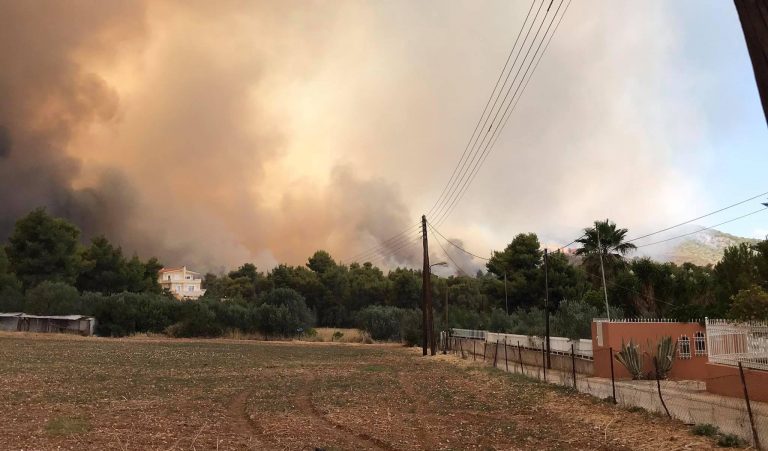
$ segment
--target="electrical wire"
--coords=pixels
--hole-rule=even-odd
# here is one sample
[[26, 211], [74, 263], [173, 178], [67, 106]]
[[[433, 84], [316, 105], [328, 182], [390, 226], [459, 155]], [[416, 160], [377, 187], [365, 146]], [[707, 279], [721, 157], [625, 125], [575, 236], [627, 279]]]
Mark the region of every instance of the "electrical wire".
[[763, 196], [768, 195], [768, 192], [765, 192], [749, 198], [730, 205], [706, 214], [683, 222], [660, 230], [647, 234], [631, 239], [625, 242], [631, 242], [635, 241], [658, 234], [690, 223], [729, 209], [734, 207], [756, 199]]
[[431, 223], [427, 222], [427, 224], [431, 230], [439, 235], [448, 243], [465, 253], [469, 255], [477, 258], [482, 260], [489, 261], [489, 258], [482, 257], [473, 253], [468, 251], [452, 242], [448, 239], [434, 227]]
[[[462, 174], [457, 182], [449, 192], [442, 207], [438, 208], [434, 214], [438, 223], [447, 209], [450, 209], [458, 195], [463, 189], [481, 158], [476, 158], [484, 153], [483, 144], [486, 143], [486, 139], [494, 128], [498, 129], [500, 124], [497, 119], [514, 87], [520, 73], [537, 39], [546, 20], [548, 10], [542, 18], [519, 66], [511, 83], [506, 91], [502, 100], [481, 140], [478, 138], [474, 144], [478, 147], [473, 146], [472, 157], [470, 161], [470, 166]], [[527, 31], [518, 55], [522, 54], [522, 50], [525, 45], [531, 32], [536, 24], [536, 20], [543, 4], [543, 1], [536, 14]], [[506, 82], [514, 69], [514, 64], [508, 73], [504, 85], [506, 87]], [[488, 122], [487, 118], [483, 125], [483, 131]], [[517, 91], [522, 83], [522, 78], [518, 86]], [[533, 58], [529, 64], [533, 63]]]
[[381, 242], [377, 245], [357, 254], [349, 260], [356, 261], [366, 258], [370, 258], [371, 255], [375, 255], [382, 251], [402, 243], [403, 241], [407, 239], [416, 232], [420, 232], [420, 224], [410, 227], [410, 228]]
[[698, 233], [729, 223], [739, 220], [744, 218], [761, 212], [768, 209], [768, 207], [762, 208], [732, 219], [710, 226], [702, 228], [699, 230], [683, 234], [662, 240], [642, 245], [635, 247], [640, 248], [655, 245], [670, 241], [688, 236]]
[[[440, 242], [438, 238], [434, 235], [433, 236], [441, 249], [448, 259], [452, 262], [455, 267], [459, 272], [461, 275], [462, 273], [466, 276], [468, 276], [468, 274], [462, 267], [458, 265], [450, 255], [445, 248]], [[433, 233], [436, 229], [432, 229]]]
[[[499, 82], [504, 75], [507, 69], [509, 61], [513, 54], [523, 30], [524, 30], [532, 9], [535, 3], [534, 0], [519, 31], [512, 48], [509, 54], [490, 97], [489, 98], [470, 139], [462, 155], [442, 193], [427, 215], [429, 217], [432, 213], [441, 209], [446, 200], [450, 198], [456, 187], [464, 177], [466, 173], [464, 169], [466, 164], [471, 160], [474, 161], [477, 142], [480, 136], [476, 130], [484, 130], [489, 118], [493, 112], [515, 66], [536, 20], [546, 0], [542, 0], [539, 6], [517, 54], [506, 76], [502, 85], [497, 94], [496, 91]], [[459, 180], [454, 186], [455, 175], [458, 168], [460, 175]], [[464, 159], [466, 152], [470, 147], [472, 149], [466, 159]], [[495, 95], [490, 111], [487, 108], [494, 96]], [[488, 116], [484, 114], [488, 111]], [[448, 195], [444, 194], [448, 191]]]
[[[486, 143], [486, 139], [491, 130], [490, 126], [488, 132], [481, 142], [486, 144], [482, 151], [479, 151], [480, 158], [476, 160], [468, 173], [468, 177], [461, 182], [461, 188], [452, 196], [447, 208], [442, 209], [440, 213], [434, 214], [437, 218], [436, 223], [441, 226], [468, 190], [485, 161], [492, 150], [501, 132], [506, 126], [508, 120], [517, 105], [533, 75], [530, 71], [533, 66], [534, 71], [546, 51], [570, 4], [570, 0], [552, 33], [547, 36], [564, 2], [561, 0], [542, 38], [539, 42], [527, 67], [502, 115], [489, 139]], [[526, 61], [546, 20], [546, 14], [534, 36], [514, 80], [492, 122], [492, 126], [511, 91], [517, 77]], [[539, 54], [545, 40], [547, 44]], [[529, 71], [531, 75], [526, 79]]]

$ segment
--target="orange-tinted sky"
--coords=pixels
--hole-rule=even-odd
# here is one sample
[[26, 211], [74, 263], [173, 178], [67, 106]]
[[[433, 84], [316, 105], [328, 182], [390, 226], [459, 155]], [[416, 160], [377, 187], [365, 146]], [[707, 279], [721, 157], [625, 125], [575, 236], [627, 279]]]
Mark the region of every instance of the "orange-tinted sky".
[[[159, 256], [166, 263], [215, 270], [254, 260], [263, 269], [281, 261], [299, 265], [315, 250], [323, 247], [343, 261], [414, 224], [438, 197], [471, 133], [530, 3], [493, 1], [363, 2], [224, 1], [112, 2], [25, 2], [0, 0], [0, 125], [7, 144], [0, 147], [0, 196], [3, 232], [22, 213], [41, 204], [76, 221], [89, 235], [103, 233], [130, 252]], [[737, 134], [738, 128], [722, 129], [712, 125], [711, 111], [722, 106], [701, 101], [703, 91], [722, 98], [743, 95], [743, 122], [764, 124], [762, 116], [753, 117], [749, 64], [734, 11], [703, 4], [699, 23], [691, 23], [683, 8], [662, 3], [575, 1], [498, 143], [456, 211], [441, 229], [483, 255], [502, 247], [518, 232], [536, 231], [546, 243], [565, 243], [596, 218], [610, 217], [623, 226], [639, 230], [654, 229], [718, 206], [711, 198], [723, 132]], [[695, 47], [697, 33], [710, 23], [720, 23], [719, 44], [708, 53]], [[734, 73], [710, 74], [714, 62], [726, 54], [740, 69]], [[734, 192], [735, 200], [761, 191], [759, 179]], [[390, 263], [416, 261], [417, 248], [400, 250]]]

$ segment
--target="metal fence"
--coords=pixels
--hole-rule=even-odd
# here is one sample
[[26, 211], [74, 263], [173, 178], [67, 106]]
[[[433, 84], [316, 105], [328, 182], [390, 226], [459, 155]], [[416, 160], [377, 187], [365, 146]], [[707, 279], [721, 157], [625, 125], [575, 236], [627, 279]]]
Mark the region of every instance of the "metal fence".
[[451, 329], [451, 336], [459, 338], [465, 338], [474, 339], [485, 340], [487, 332], [483, 330], [459, 329], [453, 328], [455, 329]]
[[747, 322], [737, 323], [725, 320], [711, 319], [706, 319], [707, 341], [710, 362], [726, 365], [737, 366], [741, 363], [743, 367], [755, 369], [768, 370], [768, 323], [762, 322]]
[[512, 334], [486, 334], [486, 339], [474, 339], [444, 332], [443, 351], [455, 354], [461, 358], [471, 360], [509, 372], [575, 389], [634, 411], [644, 411], [677, 419], [698, 429], [716, 435], [718, 441], [750, 443], [756, 450], [768, 443], [768, 403], [758, 402], [749, 399], [749, 392], [758, 387], [748, 387], [751, 373], [762, 371], [741, 366], [740, 372], [720, 377], [728, 378], [727, 383], [742, 388], [743, 397], [730, 397], [713, 394], [705, 391], [705, 374], [700, 381], [677, 381], [665, 380], [651, 367], [651, 379], [641, 380], [621, 380], [592, 377], [591, 365], [610, 362], [612, 373], [615, 366], [621, 365], [615, 359], [616, 351], [612, 349], [601, 349], [590, 357], [577, 355], [575, 342], [569, 353], [554, 354], [549, 360], [539, 340], [511, 340]]

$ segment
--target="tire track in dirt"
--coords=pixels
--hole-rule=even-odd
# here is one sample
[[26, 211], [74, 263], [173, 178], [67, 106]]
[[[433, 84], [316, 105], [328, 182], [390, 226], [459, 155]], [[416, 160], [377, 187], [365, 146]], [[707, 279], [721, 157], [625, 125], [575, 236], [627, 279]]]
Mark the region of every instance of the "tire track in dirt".
[[[408, 398], [415, 404], [416, 413], [418, 418], [424, 418], [429, 417], [430, 412], [424, 407], [428, 405], [429, 400], [418, 392], [415, 388], [412, 381], [407, 378], [404, 372], [398, 370], [397, 374], [398, 382]], [[427, 431], [426, 426], [417, 423], [416, 425], [418, 438], [424, 449], [433, 449], [435, 446], [435, 440], [433, 440], [432, 435]]]
[[233, 421], [232, 426], [236, 433], [253, 437], [262, 448], [267, 444], [273, 444], [256, 420], [247, 412], [247, 401], [250, 394], [250, 390], [245, 390], [238, 393], [229, 403], [227, 407], [229, 416]]
[[297, 397], [297, 404], [304, 409], [312, 414], [312, 416], [318, 419], [328, 427], [339, 433], [344, 433], [340, 435], [342, 439], [355, 438], [360, 447], [355, 449], [379, 449], [387, 451], [392, 451], [397, 450], [391, 444], [368, 434], [363, 432], [357, 432], [346, 426], [340, 423], [335, 422], [327, 417], [316, 405], [312, 400], [311, 392], [310, 388], [315, 379], [309, 379], [303, 386]]

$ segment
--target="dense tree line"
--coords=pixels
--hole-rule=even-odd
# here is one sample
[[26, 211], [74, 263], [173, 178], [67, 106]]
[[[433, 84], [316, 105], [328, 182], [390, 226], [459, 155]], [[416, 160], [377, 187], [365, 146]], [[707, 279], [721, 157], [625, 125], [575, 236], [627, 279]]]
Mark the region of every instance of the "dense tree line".
[[[97, 316], [100, 335], [122, 335], [138, 332], [163, 332], [177, 336], [216, 336], [228, 330], [286, 336], [304, 332], [315, 326], [365, 328], [374, 338], [418, 342], [422, 278], [420, 270], [397, 268], [385, 272], [370, 263], [340, 264], [327, 251], [316, 251], [303, 266], [278, 265], [265, 273], [249, 262], [225, 274], [206, 274], [203, 283], [206, 293], [200, 300], [182, 302], [161, 291], [157, 279], [162, 266], [154, 257], [142, 262], [137, 256], [127, 257], [103, 236], [82, 245], [77, 227], [40, 209], [20, 219], [5, 248], [0, 247], [0, 310], [45, 314], [79, 313]], [[540, 336], [545, 318], [545, 266], [549, 287], [549, 307], [554, 335], [588, 337], [591, 318], [607, 314], [599, 263], [602, 256], [612, 317], [629, 316], [666, 317], [687, 320], [706, 316], [745, 319], [768, 319], [768, 241], [730, 247], [717, 265], [660, 263], [646, 258], [627, 258], [634, 246], [625, 239], [627, 231], [605, 219], [585, 229], [575, 254], [549, 253], [546, 258], [536, 233], [517, 234], [504, 249], [493, 253], [483, 273], [431, 278], [437, 327], [479, 328]]]

